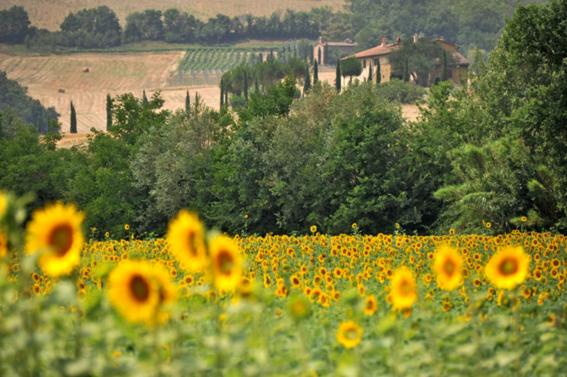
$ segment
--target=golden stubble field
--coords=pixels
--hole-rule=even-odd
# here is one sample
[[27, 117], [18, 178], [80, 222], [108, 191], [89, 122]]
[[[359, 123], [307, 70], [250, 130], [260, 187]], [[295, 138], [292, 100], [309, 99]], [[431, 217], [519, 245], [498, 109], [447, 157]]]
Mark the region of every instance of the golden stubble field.
[[[35, 56], [24, 56], [0, 54], [0, 70], [6, 71], [9, 78], [17, 81], [28, 89], [28, 94], [37, 99], [45, 106], [54, 106], [61, 116], [62, 130], [67, 132], [70, 121], [70, 100], [74, 103], [77, 113], [79, 134], [88, 132], [91, 128], [104, 129], [106, 120], [105, 100], [107, 94], [116, 95], [131, 92], [138, 96], [142, 96], [142, 91], [146, 90], [148, 97], [156, 90], [161, 90], [166, 109], [175, 110], [184, 106], [186, 89], [193, 94], [198, 92], [209, 106], [217, 106], [219, 90], [216, 86], [172, 86], [167, 82], [185, 53], [182, 51], [154, 53], [88, 53], [61, 55]], [[84, 72], [87, 67], [90, 72]]]
[[268, 15], [275, 11], [284, 11], [289, 8], [298, 11], [307, 11], [313, 8], [327, 6], [335, 10], [341, 10], [345, 4], [345, 0], [233, 0], [229, 1], [219, 0], [94, 0], [0, 0], [0, 10], [16, 5], [23, 6], [27, 11], [33, 25], [51, 30], [58, 30], [61, 23], [69, 12], [76, 12], [82, 9], [106, 5], [115, 11], [123, 26], [127, 14], [148, 9], [158, 9], [163, 10], [174, 8], [188, 12], [202, 19], [213, 17], [220, 13], [230, 16], [237, 16], [249, 13], [257, 16]]

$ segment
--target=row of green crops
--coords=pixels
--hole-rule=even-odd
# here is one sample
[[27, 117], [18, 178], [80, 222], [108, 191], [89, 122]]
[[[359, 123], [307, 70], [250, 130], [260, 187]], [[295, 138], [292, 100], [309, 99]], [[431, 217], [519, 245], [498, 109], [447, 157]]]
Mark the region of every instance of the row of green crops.
[[259, 56], [268, 54], [270, 50], [254, 48], [240, 48], [221, 47], [217, 48], [196, 48], [188, 49], [181, 61], [175, 75], [171, 77], [170, 82], [174, 85], [217, 85], [223, 73], [243, 63], [250, 62], [261, 57]]

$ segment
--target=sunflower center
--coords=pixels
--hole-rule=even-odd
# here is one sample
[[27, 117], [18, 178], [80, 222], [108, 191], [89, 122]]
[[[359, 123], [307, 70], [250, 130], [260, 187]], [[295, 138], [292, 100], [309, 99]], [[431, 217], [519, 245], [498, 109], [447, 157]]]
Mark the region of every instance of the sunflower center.
[[515, 274], [518, 270], [519, 269], [518, 262], [515, 258], [506, 258], [504, 259], [503, 259], [499, 266], [499, 270], [501, 274], [506, 276]]
[[143, 276], [139, 275], [134, 275], [130, 281], [130, 290], [135, 300], [139, 302], [145, 302], [148, 298], [150, 294], [150, 287], [148, 282]]
[[355, 328], [351, 327], [350, 327], [346, 329], [344, 333], [344, 337], [349, 340], [353, 340], [357, 339], [358, 335], [358, 334]]
[[48, 242], [54, 252], [60, 257], [65, 256], [70, 249], [72, 245], [73, 241], [73, 230], [70, 225], [66, 224], [61, 224], [52, 229], [49, 235]]
[[455, 272], [456, 270], [456, 266], [455, 262], [451, 259], [446, 259], [443, 264], [443, 270], [448, 276], [452, 276]]
[[234, 264], [234, 260], [232, 256], [229, 252], [225, 251], [221, 251], [218, 256], [218, 266], [221, 273], [222, 274], [226, 275], [230, 275], [233, 269]]
[[409, 296], [413, 294], [413, 286], [409, 280], [405, 279], [404, 279], [400, 282], [399, 289], [399, 290], [402, 296]]
[[306, 310], [305, 304], [299, 301], [295, 301], [293, 305], [293, 310], [291, 311], [297, 315], [301, 315], [305, 314]]
[[374, 302], [372, 300], [368, 300], [367, 303], [366, 307], [368, 310], [372, 310], [374, 307]]

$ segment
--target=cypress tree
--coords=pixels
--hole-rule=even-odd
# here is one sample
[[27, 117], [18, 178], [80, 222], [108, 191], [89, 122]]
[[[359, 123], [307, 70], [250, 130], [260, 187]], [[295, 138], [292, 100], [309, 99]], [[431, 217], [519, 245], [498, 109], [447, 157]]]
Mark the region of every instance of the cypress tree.
[[222, 110], [224, 106], [224, 78], [221, 78], [220, 85], [220, 109]]
[[254, 89], [257, 94], [259, 91], [259, 86], [258, 79], [257, 75], [255, 75], [254, 80]]
[[76, 134], [77, 132], [77, 120], [76, 111], [72, 101], [71, 100], [70, 109], [70, 133], [72, 134]]
[[246, 101], [248, 101], [248, 76], [246, 70], [244, 70], [243, 75], [244, 75], [243, 90], [244, 96]]
[[113, 105], [111, 96], [108, 94], [107, 93], [106, 102], [106, 118], [107, 116], [106, 125], [106, 130], [108, 131], [111, 129], [112, 125], [112, 107]]
[[309, 69], [309, 67], [306, 63], [304, 82], [304, 96], [311, 88], [311, 81]]
[[373, 69], [372, 62], [370, 62], [369, 67], [369, 69], [368, 82], [372, 83], [373, 81]]
[[317, 60], [314, 61], [313, 74], [313, 82], [314, 84], [318, 82], [319, 81], [318, 76], [318, 64]]
[[143, 95], [142, 99], [144, 107], [148, 106], [149, 103], [145, 90], [143, 90]]
[[407, 57], [404, 61], [403, 72], [402, 77], [404, 82], [408, 82], [409, 80], [409, 73], [408, 60]]
[[443, 51], [443, 72], [442, 79], [445, 81], [449, 79], [448, 62], [447, 55], [446, 51]]
[[377, 63], [376, 78], [376, 83], [379, 84], [380, 84], [382, 79], [381, 70], [381, 66], [379, 58]]
[[190, 111], [190, 95], [188, 89], [186, 92], [185, 105], [185, 109], [186, 113], [189, 113]]
[[194, 105], [196, 110], [196, 112], [199, 107], [201, 103], [201, 98], [198, 92], [196, 92], [195, 97]]
[[337, 92], [339, 92], [340, 94], [341, 88], [341, 75], [340, 60], [337, 60], [336, 68], [336, 72], [335, 85]]

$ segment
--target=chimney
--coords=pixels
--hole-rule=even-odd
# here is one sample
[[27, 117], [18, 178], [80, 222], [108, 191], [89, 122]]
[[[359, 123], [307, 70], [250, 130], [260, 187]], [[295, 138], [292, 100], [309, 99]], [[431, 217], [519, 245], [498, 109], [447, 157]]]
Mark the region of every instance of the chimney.
[[384, 46], [386, 45], [388, 40], [387, 37], [383, 36], [381, 39], [381, 41], [380, 46]]

